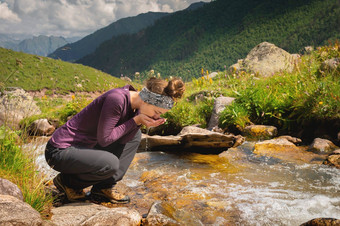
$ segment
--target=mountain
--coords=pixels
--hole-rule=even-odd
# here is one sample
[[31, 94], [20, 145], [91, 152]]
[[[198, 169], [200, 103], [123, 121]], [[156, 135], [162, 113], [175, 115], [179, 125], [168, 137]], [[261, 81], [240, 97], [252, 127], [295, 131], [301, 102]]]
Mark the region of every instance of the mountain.
[[43, 56], [46, 56], [51, 53], [58, 48], [68, 43], [63, 37], [59, 37], [51, 36], [50, 37], [42, 35], [36, 37], [34, 36], [33, 38], [25, 39], [21, 41], [13, 39], [10, 36], [6, 35], [0, 35], [0, 46], [6, 48], [16, 51]]
[[98, 46], [105, 41], [110, 39], [114, 36], [117, 36], [123, 34], [132, 34], [142, 29], [152, 25], [155, 21], [164, 16], [168, 15], [168, 13], [164, 13], [148, 12], [134, 17], [130, 17], [121, 19], [89, 35], [74, 43], [63, 46], [57, 49], [56, 51], [49, 55], [49, 57], [56, 59], [73, 62], [95, 51]]
[[20, 43], [20, 40], [15, 39], [8, 35], [4, 34], [0, 34], [0, 46], [6, 48], [10, 49], [15, 48], [16, 45]]
[[340, 38], [340, 2], [336, 0], [215, 0], [195, 10], [186, 10], [174, 13], [157, 21], [154, 25], [134, 34], [114, 37], [100, 45], [95, 52], [79, 60], [78, 63], [88, 65], [109, 73], [114, 76], [127, 75], [131, 77], [138, 71], [145, 77], [151, 69], [163, 76], [180, 76], [185, 79], [200, 76], [202, 67], [206, 71], [222, 71], [239, 59], [243, 59], [252, 48], [262, 42], [267, 41], [291, 53], [297, 53], [307, 46], [311, 45], [316, 46], [324, 44], [330, 39]]
[[51, 53], [58, 48], [68, 43], [65, 38], [61, 37], [50, 36], [50, 37], [42, 35], [35, 37], [31, 39], [26, 39], [20, 42], [13, 50], [42, 56], [46, 56]]

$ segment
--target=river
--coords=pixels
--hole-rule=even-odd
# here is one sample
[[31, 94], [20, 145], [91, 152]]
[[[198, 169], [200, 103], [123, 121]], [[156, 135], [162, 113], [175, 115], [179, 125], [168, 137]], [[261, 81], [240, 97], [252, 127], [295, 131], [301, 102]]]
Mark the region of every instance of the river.
[[[205, 155], [194, 153], [181, 153], [147, 152], [138, 153], [124, 178], [119, 184], [130, 196], [132, 200], [130, 206], [145, 214], [155, 201], [161, 201], [166, 215], [183, 225], [298, 225], [315, 218], [335, 218], [340, 219], [340, 169], [333, 168], [328, 166], [315, 164], [300, 164], [283, 162], [277, 159], [255, 155], [252, 151], [254, 146], [254, 142], [246, 142], [240, 146], [220, 155]], [[43, 157], [39, 156], [37, 161], [44, 162]]]

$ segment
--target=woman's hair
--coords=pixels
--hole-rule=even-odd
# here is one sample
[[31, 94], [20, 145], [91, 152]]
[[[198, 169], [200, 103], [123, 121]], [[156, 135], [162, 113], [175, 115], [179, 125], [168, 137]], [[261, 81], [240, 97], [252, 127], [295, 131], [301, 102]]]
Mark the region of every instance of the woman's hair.
[[152, 77], [146, 81], [146, 88], [152, 92], [164, 95], [169, 96], [174, 99], [178, 99], [182, 97], [184, 93], [185, 89], [185, 85], [183, 81], [182, 80], [178, 78], [174, 78], [168, 82], [164, 80], [153, 77]]

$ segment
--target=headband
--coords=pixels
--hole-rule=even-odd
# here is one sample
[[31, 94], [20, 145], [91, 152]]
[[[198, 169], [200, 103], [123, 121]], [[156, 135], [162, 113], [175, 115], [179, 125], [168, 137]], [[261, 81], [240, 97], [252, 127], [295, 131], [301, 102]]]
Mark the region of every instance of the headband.
[[174, 103], [173, 99], [171, 97], [160, 94], [155, 93], [150, 91], [145, 87], [139, 92], [139, 95], [143, 101], [149, 104], [162, 108], [170, 110], [173, 107]]

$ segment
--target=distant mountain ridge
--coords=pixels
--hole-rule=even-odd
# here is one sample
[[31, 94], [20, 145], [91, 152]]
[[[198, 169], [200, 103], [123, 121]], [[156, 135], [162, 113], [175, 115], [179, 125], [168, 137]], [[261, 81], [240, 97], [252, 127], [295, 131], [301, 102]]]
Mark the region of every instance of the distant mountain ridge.
[[27, 39], [20, 41], [16, 40], [4, 35], [2, 35], [2, 40], [0, 40], [0, 46], [6, 48], [11, 49], [15, 51], [27, 53], [42, 56], [47, 56], [61, 46], [63, 46], [69, 42], [66, 39], [62, 37], [48, 36], [43, 35], [35, 36], [32, 38]]
[[153, 24], [157, 20], [169, 14], [169, 13], [147, 12], [134, 17], [130, 17], [121, 19], [89, 35], [74, 43], [68, 44], [57, 49], [57, 50], [48, 56], [55, 59], [60, 59], [66, 61], [73, 62], [95, 51], [96, 48], [105, 41], [110, 39], [114, 36], [117, 36], [123, 34], [132, 34], [136, 32]]
[[189, 10], [180, 11], [157, 20], [155, 24], [136, 34], [118, 36], [101, 44], [95, 52], [82, 58], [78, 62], [104, 71], [114, 76], [126, 75], [132, 77], [136, 72], [140, 72], [142, 76], [147, 76], [148, 71], [152, 69], [164, 76], [180, 76], [185, 79], [200, 76], [201, 69], [212, 71], [222, 71], [232, 64], [236, 63], [238, 59], [243, 59], [252, 48], [262, 42], [267, 41], [291, 53], [296, 53], [300, 51], [306, 46], [312, 45], [316, 46], [325, 44], [329, 39], [334, 40], [340, 37], [340, 2], [336, 0], [290, 0], [286, 1], [278, 0], [215, 0], [193, 11]]

